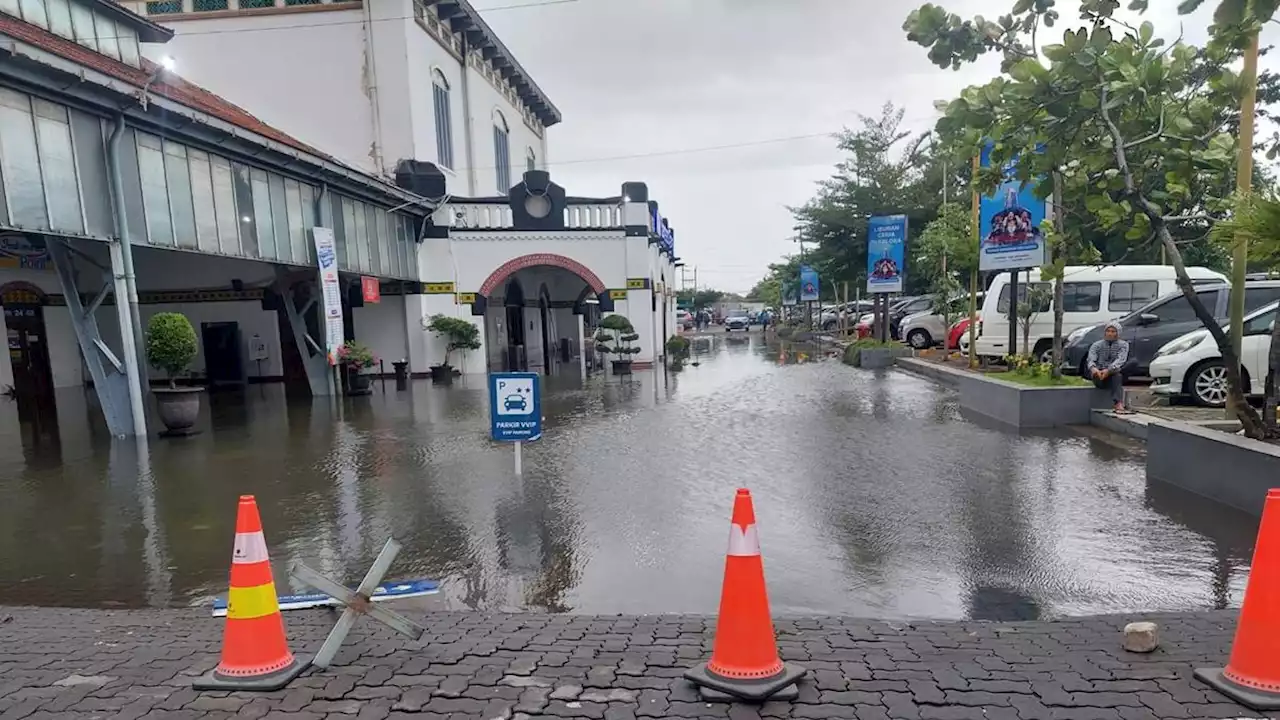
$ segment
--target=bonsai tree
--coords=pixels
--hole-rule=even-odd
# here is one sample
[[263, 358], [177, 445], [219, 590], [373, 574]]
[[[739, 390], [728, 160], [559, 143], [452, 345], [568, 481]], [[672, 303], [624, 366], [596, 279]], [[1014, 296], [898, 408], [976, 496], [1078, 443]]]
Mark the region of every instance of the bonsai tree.
[[187, 370], [197, 353], [197, 338], [193, 327], [187, 318], [180, 313], [164, 312], [151, 316], [146, 334], [146, 351], [149, 364], [153, 367], [167, 372], [170, 388], [176, 387], [176, 377]]
[[684, 336], [677, 335], [671, 337], [666, 344], [666, 348], [667, 352], [670, 357], [670, 362], [673, 369], [680, 369], [689, 357], [691, 342]]
[[639, 335], [635, 333], [634, 328], [630, 322], [624, 315], [614, 314], [603, 319], [600, 324], [600, 330], [595, 337], [597, 350], [604, 353], [616, 355], [619, 361], [629, 361], [631, 355], [638, 354], [641, 350], [631, 344], [639, 339]]
[[377, 358], [368, 347], [357, 341], [353, 340], [345, 343], [338, 349], [338, 361], [357, 373], [366, 368], [371, 367], [377, 363]]
[[452, 352], [459, 350], [476, 350], [482, 348], [479, 328], [470, 322], [460, 318], [449, 317], [441, 314], [436, 314], [431, 317], [426, 329], [441, 336], [446, 340], [445, 358], [440, 367], [451, 368], [450, 360]]

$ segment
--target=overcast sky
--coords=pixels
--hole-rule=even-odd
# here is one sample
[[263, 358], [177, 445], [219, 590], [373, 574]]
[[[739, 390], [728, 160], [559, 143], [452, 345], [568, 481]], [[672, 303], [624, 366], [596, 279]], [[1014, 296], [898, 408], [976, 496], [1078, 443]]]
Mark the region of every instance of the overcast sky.
[[[573, 195], [612, 195], [626, 179], [645, 181], [676, 231], [677, 253], [690, 267], [698, 266], [698, 285], [745, 292], [765, 273], [768, 263], [796, 250], [788, 205], [800, 205], [813, 195], [816, 182], [829, 176], [839, 155], [829, 134], [857, 123], [858, 114], [875, 115], [886, 101], [904, 107], [909, 127], [922, 131], [932, 127], [935, 100], [953, 98], [967, 85], [985, 81], [999, 70], [994, 56], [958, 72], [933, 67], [921, 47], [907, 41], [900, 25], [917, 2], [882, 0], [562, 0], [558, 3], [484, 12], [489, 23], [563, 113], [564, 121], [548, 131], [551, 176]], [[1013, 0], [942, 0], [939, 4], [966, 17], [982, 12], [992, 18], [1008, 11]], [[1153, 0], [1149, 16], [1161, 37], [1177, 36], [1176, 0]], [[1187, 40], [1202, 41], [1210, 15], [1204, 11], [1185, 20]], [[1063, 20], [1056, 31], [1080, 25], [1071, 0], [1061, 0]], [[547, 0], [472, 0], [476, 8], [498, 8]], [[616, 159], [645, 153], [651, 157]]]

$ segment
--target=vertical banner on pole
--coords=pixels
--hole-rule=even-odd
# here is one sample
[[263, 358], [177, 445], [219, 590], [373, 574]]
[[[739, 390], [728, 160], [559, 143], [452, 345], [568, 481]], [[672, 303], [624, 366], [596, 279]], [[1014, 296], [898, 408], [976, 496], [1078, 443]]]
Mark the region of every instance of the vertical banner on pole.
[[335, 241], [332, 229], [320, 227], [314, 227], [312, 233], [318, 262], [322, 301], [322, 305], [325, 321], [326, 350], [330, 365], [336, 365], [338, 349], [344, 344], [345, 334]]
[[904, 291], [905, 283], [905, 248], [908, 232], [908, 217], [903, 215], [871, 217], [868, 222], [867, 275], [867, 289], [869, 293], [900, 293]]
[[[1016, 160], [1008, 163], [1004, 169], [1004, 181], [994, 193], [979, 200], [979, 269], [983, 271], [1024, 269], [1046, 264], [1046, 244], [1039, 224], [1046, 218], [1047, 201], [1037, 199], [1031, 186], [1015, 178]], [[983, 148], [979, 161], [980, 167], [990, 167], [993, 145], [989, 143]]]

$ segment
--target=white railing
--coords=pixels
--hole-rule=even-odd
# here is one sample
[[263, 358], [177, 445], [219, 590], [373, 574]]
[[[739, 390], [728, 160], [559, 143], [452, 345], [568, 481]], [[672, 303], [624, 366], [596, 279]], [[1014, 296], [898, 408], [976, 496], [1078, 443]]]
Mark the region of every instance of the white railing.
[[[448, 214], [445, 219], [448, 226], [455, 229], [497, 229], [513, 227], [512, 211], [507, 204], [467, 203], [451, 203], [443, 211]], [[571, 205], [565, 208], [564, 215], [565, 229], [622, 228], [622, 210], [619, 205], [599, 204], [589, 205]]]

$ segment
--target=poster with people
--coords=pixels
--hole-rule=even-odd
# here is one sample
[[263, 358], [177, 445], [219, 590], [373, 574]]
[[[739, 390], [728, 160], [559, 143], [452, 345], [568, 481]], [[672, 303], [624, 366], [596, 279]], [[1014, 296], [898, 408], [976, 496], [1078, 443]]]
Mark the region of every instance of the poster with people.
[[904, 215], [871, 217], [868, 222], [867, 270], [867, 292], [873, 293], [903, 292], [905, 284], [905, 247], [908, 231], [908, 218]]
[[817, 272], [808, 266], [801, 266], [799, 275], [800, 285], [800, 302], [813, 302], [819, 300], [820, 292], [819, 277]]
[[[984, 271], [1005, 270], [1038, 267], [1046, 263], [1046, 243], [1040, 226], [1047, 214], [1047, 202], [1036, 198], [1031, 183], [1024, 184], [1013, 176], [1015, 162], [1010, 162], [1005, 169], [1006, 181], [991, 195], [980, 199], [980, 249], [979, 268]], [[982, 167], [989, 167], [992, 145], [988, 144], [981, 153]]]

